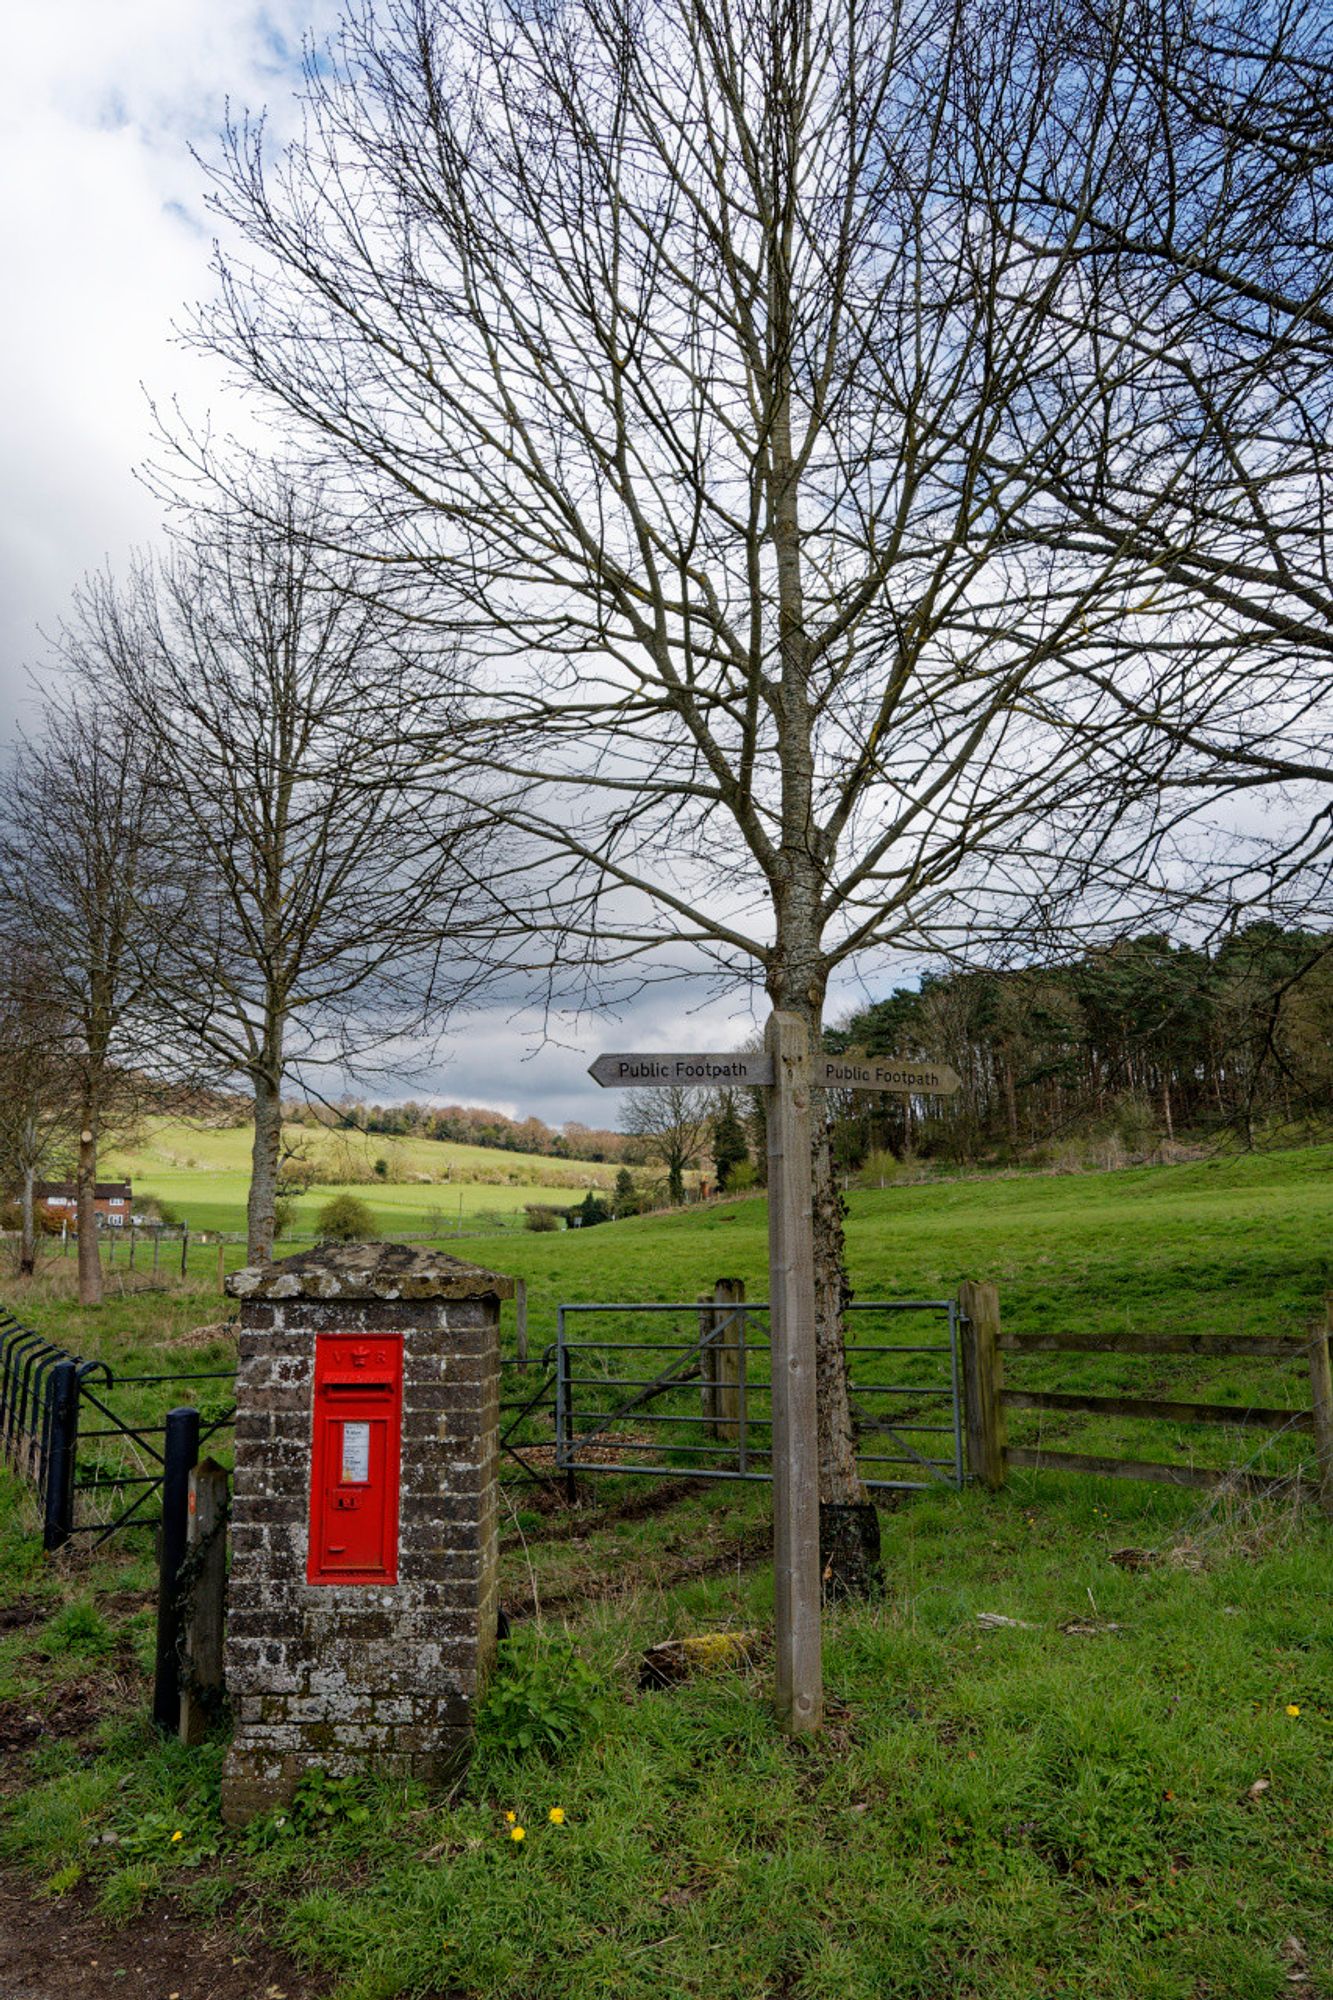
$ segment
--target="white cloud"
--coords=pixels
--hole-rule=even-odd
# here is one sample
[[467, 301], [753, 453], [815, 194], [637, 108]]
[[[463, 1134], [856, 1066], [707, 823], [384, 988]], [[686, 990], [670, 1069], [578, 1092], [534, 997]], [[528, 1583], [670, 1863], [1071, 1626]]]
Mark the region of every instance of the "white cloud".
[[[205, 205], [206, 177], [189, 149], [211, 155], [226, 111], [268, 107], [275, 138], [293, 127], [302, 36], [328, 33], [337, 18], [335, 0], [275, 0], [267, 7], [226, 0], [46, 0], [10, 11], [0, 88], [0, 265], [9, 283], [0, 329], [0, 725], [30, 708], [23, 668], [43, 665], [42, 630], [55, 630], [82, 575], [108, 561], [115, 567], [159, 530], [156, 505], [133, 475], [151, 445], [145, 389], [161, 403], [177, 394], [196, 419], [211, 409], [217, 429], [246, 428], [239, 402], [206, 361], [179, 348], [171, 331], [195, 300], [210, 294], [213, 223]], [[659, 986], [616, 1014], [558, 1024], [544, 1041], [539, 1017], [496, 1010], [459, 1025], [451, 1060], [403, 1085], [416, 1094], [535, 1113], [550, 1123], [618, 1124], [622, 1093], [597, 1090], [585, 1073], [601, 1049], [726, 1049], [755, 1032], [743, 997], [718, 1003], [702, 983]], [[372, 1095], [401, 1095], [377, 1080]]]
[[53, 629], [82, 574], [109, 559], [116, 564], [157, 529], [157, 509], [133, 475], [150, 442], [145, 389], [162, 401], [178, 393], [197, 416], [210, 406], [233, 421], [221, 380], [206, 363], [175, 345], [171, 326], [191, 301], [209, 292], [212, 224], [204, 206], [205, 180], [189, 148], [211, 152], [229, 100], [235, 110], [271, 106], [279, 133], [292, 119], [301, 39], [308, 24], [325, 33], [335, 17], [328, 0], [259, 7], [216, 0], [51, 0], [16, 11], [7, 23], [6, 63], [0, 87], [0, 265], [9, 280], [0, 331], [0, 425], [5, 471], [0, 510], [0, 713], [10, 720], [24, 692], [21, 669], [42, 659], [41, 629]]

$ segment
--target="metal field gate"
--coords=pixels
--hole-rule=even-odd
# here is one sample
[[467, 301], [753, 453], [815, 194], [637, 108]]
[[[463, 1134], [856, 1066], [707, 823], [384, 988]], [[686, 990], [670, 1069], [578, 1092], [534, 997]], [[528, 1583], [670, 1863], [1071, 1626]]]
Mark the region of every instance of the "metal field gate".
[[[747, 1301], [720, 1284], [711, 1300], [685, 1302], [565, 1304], [558, 1309], [555, 1355], [555, 1468], [567, 1477], [594, 1472], [713, 1479], [770, 1480], [772, 1440], [771, 1361], [767, 1302]], [[861, 1301], [846, 1308], [846, 1346], [851, 1407], [860, 1470], [868, 1488], [906, 1491], [963, 1485], [958, 1306], [953, 1300]]]

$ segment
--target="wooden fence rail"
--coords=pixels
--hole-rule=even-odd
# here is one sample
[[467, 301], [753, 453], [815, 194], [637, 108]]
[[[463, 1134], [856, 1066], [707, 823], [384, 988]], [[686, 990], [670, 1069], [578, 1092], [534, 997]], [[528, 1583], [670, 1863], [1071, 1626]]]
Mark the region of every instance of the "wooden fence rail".
[[[1327, 1304], [1324, 1323], [1303, 1337], [1173, 1333], [1014, 1333], [1002, 1331], [998, 1292], [994, 1285], [966, 1282], [959, 1291], [968, 1468], [972, 1476], [994, 1491], [1004, 1485], [1009, 1466], [1062, 1470], [1208, 1489], [1235, 1482], [1260, 1493], [1290, 1487], [1292, 1479], [1234, 1469], [1191, 1466], [1008, 1444], [1007, 1411], [1043, 1411], [1154, 1419], [1172, 1423], [1238, 1426], [1274, 1433], [1295, 1432], [1314, 1435], [1318, 1477], [1299, 1482], [1318, 1497], [1323, 1513], [1333, 1519], [1333, 1371], [1330, 1366], [1330, 1331], [1333, 1327], [1333, 1299]], [[1150, 1356], [1173, 1355], [1307, 1361], [1311, 1390], [1310, 1408], [1294, 1409], [1067, 1391], [1026, 1390], [1007, 1386], [1005, 1356], [1061, 1353]]]

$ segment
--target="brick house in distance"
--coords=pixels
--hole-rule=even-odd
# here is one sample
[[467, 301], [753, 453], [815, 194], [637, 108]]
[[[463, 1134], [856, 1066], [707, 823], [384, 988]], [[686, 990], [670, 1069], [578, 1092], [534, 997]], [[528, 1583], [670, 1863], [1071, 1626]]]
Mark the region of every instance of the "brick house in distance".
[[[132, 1212], [132, 1182], [128, 1181], [96, 1183], [94, 1189], [94, 1210], [98, 1228], [122, 1228], [128, 1226]], [[35, 1190], [35, 1199], [57, 1218], [67, 1218], [71, 1226], [76, 1222], [77, 1190], [73, 1180], [60, 1183], [39, 1183]]]

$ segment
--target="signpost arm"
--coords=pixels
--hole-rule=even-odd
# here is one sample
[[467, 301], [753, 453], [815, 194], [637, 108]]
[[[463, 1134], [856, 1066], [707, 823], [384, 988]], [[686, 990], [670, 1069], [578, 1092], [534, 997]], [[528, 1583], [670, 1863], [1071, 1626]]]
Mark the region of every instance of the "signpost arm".
[[774, 1012], [766, 1029], [766, 1045], [775, 1065], [767, 1118], [772, 1376], [772, 1426], [776, 1625], [775, 1703], [780, 1726], [790, 1734], [819, 1730], [823, 1721], [820, 1579], [810, 1055], [806, 1026], [791, 1013]]

